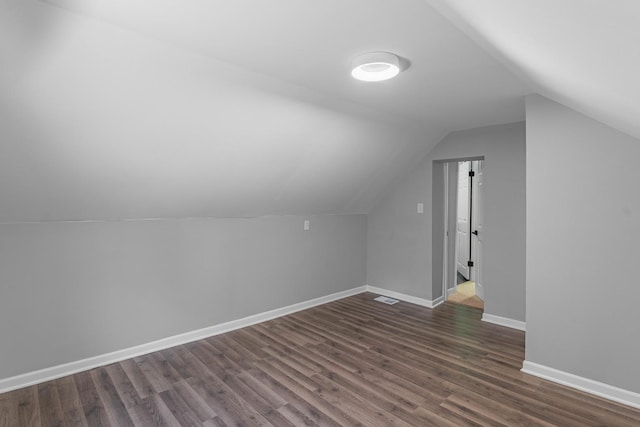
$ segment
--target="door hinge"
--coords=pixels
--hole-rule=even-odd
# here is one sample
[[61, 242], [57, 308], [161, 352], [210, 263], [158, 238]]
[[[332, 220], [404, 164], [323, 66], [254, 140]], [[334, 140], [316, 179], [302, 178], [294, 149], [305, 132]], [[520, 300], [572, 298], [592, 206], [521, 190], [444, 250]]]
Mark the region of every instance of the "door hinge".
[[469, 171], [469, 177], [473, 177], [475, 176], [475, 172], [473, 171]]
[[469, 266], [467, 267], [472, 267], [474, 266], [474, 262], [472, 261], [468, 261], [467, 265]]

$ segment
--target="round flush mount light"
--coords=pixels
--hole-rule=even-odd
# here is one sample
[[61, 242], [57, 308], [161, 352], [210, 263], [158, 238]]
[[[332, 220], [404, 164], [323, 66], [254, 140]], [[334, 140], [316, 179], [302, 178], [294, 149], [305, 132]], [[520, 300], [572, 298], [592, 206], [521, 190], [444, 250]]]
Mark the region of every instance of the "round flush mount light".
[[382, 52], [371, 52], [356, 57], [353, 62], [351, 75], [355, 78], [362, 81], [373, 82], [387, 80], [397, 76], [401, 70], [400, 67], [400, 58], [392, 53]]

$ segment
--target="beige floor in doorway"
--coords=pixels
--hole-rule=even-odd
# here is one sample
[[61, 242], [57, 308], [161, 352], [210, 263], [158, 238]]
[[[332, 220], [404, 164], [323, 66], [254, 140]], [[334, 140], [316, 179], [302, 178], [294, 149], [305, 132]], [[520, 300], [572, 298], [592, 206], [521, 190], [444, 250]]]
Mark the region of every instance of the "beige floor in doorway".
[[447, 300], [454, 303], [465, 305], [476, 308], [484, 309], [484, 305], [483, 300], [476, 295], [475, 282], [471, 281], [467, 281], [458, 285], [457, 286], [456, 292], [450, 295]]

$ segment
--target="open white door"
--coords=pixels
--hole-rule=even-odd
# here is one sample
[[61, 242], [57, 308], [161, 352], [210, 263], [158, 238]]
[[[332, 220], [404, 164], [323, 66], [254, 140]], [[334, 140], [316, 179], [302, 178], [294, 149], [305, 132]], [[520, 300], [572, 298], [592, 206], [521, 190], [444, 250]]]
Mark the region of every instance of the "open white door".
[[476, 295], [484, 301], [484, 292], [482, 268], [483, 264], [482, 256], [483, 250], [484, 224], [484, 186], [483, 181], [484, 161], [480, 160], [472, 162], [472, 168], [475, 173], [473, 178], [472, 207], [472, 222], [473, 228], [471, 244], [471, 250], [474, 266], [472, 269], [472, 279], [476, 284]]
[[470, 219], [469, 190], [469, 180], [470, 162], [467, 161], [458, 163], [458, 185], [456, 235], [456, 251], [457, 271], [467, 279], [470, 279], [470, 270], [467, 263], [470, 259], [470, 246], [469, 231], [470, 227], [469, 223]]

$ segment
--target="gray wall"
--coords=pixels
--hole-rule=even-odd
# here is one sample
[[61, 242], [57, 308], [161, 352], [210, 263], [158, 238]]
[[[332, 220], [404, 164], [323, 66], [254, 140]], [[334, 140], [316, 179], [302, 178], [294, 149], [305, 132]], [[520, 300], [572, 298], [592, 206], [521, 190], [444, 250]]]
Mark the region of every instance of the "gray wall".
[[[442, 261], [433, 260], [434, 248], [441, 248], [441, 236], [435, 236], [432, 228], [433, 208], [436, 214], [433, 224], [438, 224], [438, 209], [442, 209], [442, 188], [438, 174], [433, 168], [434, 161], [485, 157], [485, 219], [486, 229], [484, 253], [485, 313], [525, 321], [525, 123], [487, 127], [451, 133], [432, 150], [418, 168], [412, 171], [404, 182], [383, 200], [368, 216], [367, 229], [367, 284], [433, 300], [442, 295], [441, 273]], [[416, 214], [416, 202], [425, 202], [425, 214]]]
[[[366, 219], [364, 215], [328, 215], [306, 217], [286, 216], [245, 219], [199, 219], [177, 220], [6, 224], [0, 226], [0, 379], [122, 349], [356, 287], [365, 285]], [[303, 231], [304, 218], [311, 218], [311, 230]]]
[[526, 360], [636, 392], [640, 392], [639, 360], [640, 288], [637, 283], [640, 229], [640, 200], [638, 196], [640, 141], [540, 96], [529, 96], [527, 100], [527, 315]]
[[[408, 178], [381, 201], [367, 216], [367, 285], [372, 285], [422, 298], [431, 299], [431, 174], [430, 164], [422, 163], [408, 174]], [[417, 202], [424, 202], [424, 214], [417, 214]]]

